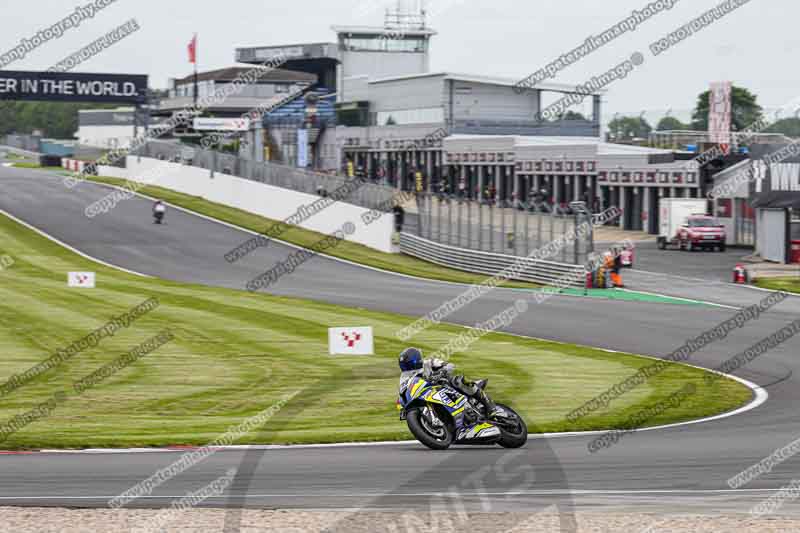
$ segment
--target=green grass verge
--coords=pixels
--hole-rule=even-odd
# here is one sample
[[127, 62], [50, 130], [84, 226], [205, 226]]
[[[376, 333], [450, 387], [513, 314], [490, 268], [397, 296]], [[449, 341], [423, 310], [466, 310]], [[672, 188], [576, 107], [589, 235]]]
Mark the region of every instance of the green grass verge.
[[[389, 271], [430, 279], [471, 284], [484, 282], [489, 276], [451, 269], [423, 261], [410, 256], [380, 252], [359, 244], [345, 241], [334, 248], [326, 250], [326, 254], [357, 263]], [[138, 190], [142, 193], [217, 219], [257, 232], [263, 232], [273, 225], [280, 222], [263, 217], [241, 210], [157, 186], [147, 186]], [[287, 226], [287, 230], [281, 234], [280, 240], [308, 248], [325, 237], [323, 234], [293, 226]], [[128, 180], [108, 177], [90, 177], [88, 179], [95, 182], [121, 186]], [[509, 281], [502, 285], [506, 287], [523, 288], [534, 288], [539, 286], [531, 283]], [[240, 243], [232, 243], [232, 248]]]
[[18, 168], [29, 169], [50, 170], [54, 170], [58, 171], [65, 170], [61, 167], [52, 166], [50, 167], [43, 167], [38, 163], [21, 162], [17, 162], [12, 165], [13, 167]]
[[[207, 443], [232, 426], [274, 404], [286, 395], [301, 391], [260, 430], [247, 435], [240, 443], [305, 443], [409, 439], [410, 434], [394, 408], [399, 374], [395, 355], [404, 347], [393, 334], [413, 318], [296, 299], [143, 278], [98, 265], [73, 253], [6, 218], [0, 216], [0, 256], [9, 255], [15, 263], [0, 273], [0, 383], [30, 368], [146, 299], [157, 297], [161, 305], [125, 329], [43, 373], [1, 399], [0, 425], [42, 403], [59, 390], [68, 395], [48, 416], [27, 425], [0, 443], [2, 449], [146, 446]], [[509, 402], [525, 416], [533, 431], [587, 430], [621, 426], [630, 415], [669, 396], [688, 382], [696, 383], [699, 393], [648, 422], [662, 424], [717, 414], [737, 407], [751, 399], [750, 390], [728, 378], [704, 385], [702, 370], [675, 364], [601, 410], [574, 423], [565, 421], [566, 414], [652, 360], [577, 346], [533, 340], [502, 334], [489, 334], [452, 359], [467, 376], [490, 378], [489, 392], [499, 401]], [[176, 339], [114, 374], [81, 395], [73, 391], [72, 383], [94, 372], [167, 327]], [[373, 326], [377, 355], [368, 357], [330, 357], [327, 352], [327, 327], [345, 325]], [[419, 334], [413, 343], [430, 353], [463, 330], [457, 326], [440, 325]], [[93, 290], [66, 288], [67, 271], [96, 271], [99, 285]]]
[[776, 278], [757, 278], [754, 284], [759, 287], [774, 290], [779, 290], [787, 292], [800, 294], [800, 277], [778, 277]]

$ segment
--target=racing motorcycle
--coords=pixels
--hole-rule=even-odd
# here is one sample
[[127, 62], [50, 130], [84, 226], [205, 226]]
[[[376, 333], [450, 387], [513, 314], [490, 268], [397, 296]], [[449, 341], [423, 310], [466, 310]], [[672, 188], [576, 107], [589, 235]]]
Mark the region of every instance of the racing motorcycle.
[[[445, 450], [453, 444], [488, 445], [498, 444], [506, 448], [518, 448], [526, 444], [528, 433], [527, 427], [522, 417], [511, 408], [503, 404], [497, 403], [499, 414], [493, 419], [487, 418], [484, 406], [481, 402], [462, 393], [446, 383], [436, 383], [428, 381], [420, 376], [410, 378], [400, 390], [397, 406], [400, 411], [400, 420], [405, 420], [413, 436], [424, 445], [435, 450]], [[481, 389], [486, 388], [487, 380], [482, 380], [475, 383]]]
[[162, 224], [166, 209], [163, 203], [159, 201], [153, 207], [154, 224]]

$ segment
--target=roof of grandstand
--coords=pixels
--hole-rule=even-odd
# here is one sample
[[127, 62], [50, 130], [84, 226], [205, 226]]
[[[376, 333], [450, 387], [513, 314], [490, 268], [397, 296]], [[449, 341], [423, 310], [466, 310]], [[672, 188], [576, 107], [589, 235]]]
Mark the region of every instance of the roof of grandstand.
[[[259, 77], [259, 83], [287, 82], [314, 83], [317, 81], [317, 77], [312, 74], [283, 69], [273, 69]], [[247, 67], [231, 67], [198, 73], [197, 78], [198, 81], [233, 81], [238, 77], [248, 72], [253, 70], [253, 66]], [[192, 83], [194, 80], [194, 75], [174, 80], [176, 84]]]

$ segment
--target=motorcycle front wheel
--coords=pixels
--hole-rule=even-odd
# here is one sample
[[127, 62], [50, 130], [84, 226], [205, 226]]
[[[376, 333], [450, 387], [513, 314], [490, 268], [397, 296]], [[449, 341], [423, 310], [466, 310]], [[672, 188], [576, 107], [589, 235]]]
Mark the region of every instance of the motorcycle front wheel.
[[411, 409], [407, 414], [407, 422], [409, 429], [416, 439], [429, 448], [436, 450], [445, 450], [454, 442], [454, 432], [450, 426], [446, 421], [440, 419], [434, 408], [427, 406]]
[[503, 404], [496, 404], [510, 415], [508, 423], [498, 424], [501, 434], [501, 438], [498, 444], [503, 447], [508, 448], [518, 448], [522, 446], [527, 442], [528, 434], [528, 430], [523, 418], [511, 408]]

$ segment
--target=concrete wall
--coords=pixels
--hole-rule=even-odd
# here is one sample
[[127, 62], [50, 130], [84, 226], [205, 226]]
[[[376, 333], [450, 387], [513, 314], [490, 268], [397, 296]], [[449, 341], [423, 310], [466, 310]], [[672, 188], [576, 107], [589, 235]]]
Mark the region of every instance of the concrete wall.
[[[212, 179], [208, 170], [149, 158], [128, 156], [126, 169], [101, 166], [98, 172], [102, 175], [125, 178], [135, 181], [149, 183], [225, 205], [276, 220], [284, 220], [294, 214], [299, 207], [309, 205], [318, 200], [318, 196], [275, 187], [217, 172]], [[328, 235], [341, 228], [344, 223], [352, 222], [357, 230], [345, 239], [384, 252], [393, 253], [398, 252], [392, 244], [393, 226], [393, 215], [387, 214], [366, 226], [361, 217], [370, 210], [349, 204], [337, 202], [305, 220], [300, 227]]]

